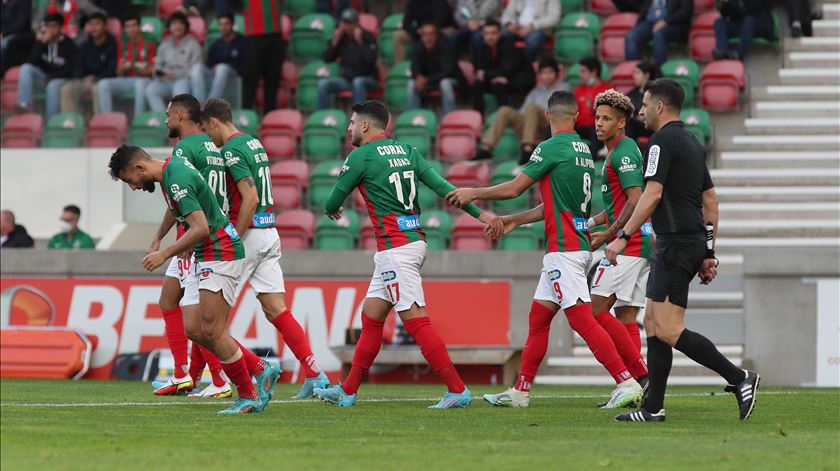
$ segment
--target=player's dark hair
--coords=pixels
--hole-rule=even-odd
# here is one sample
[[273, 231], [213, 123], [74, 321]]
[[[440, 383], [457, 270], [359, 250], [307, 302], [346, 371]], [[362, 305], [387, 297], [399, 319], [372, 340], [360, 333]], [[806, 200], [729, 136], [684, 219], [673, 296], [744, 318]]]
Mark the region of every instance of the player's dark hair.
[[88, 16], [88, 17], [87, 21], [98, 20], [102, 21], [103, 23], [107, 23], [107, 18], [103, 13], [99, 12], [95, 12]]
[[601, 64], [600, 60], [594, 57], [590, 57], [579, 60], [579, 64], [585, 67], [591, 71], [601, 79]]
[[201, 106], [199, 101], [193, 96], [189, 94], [180, 94], [173, 97], [170, 101], [171, 106], [178, 106], [187, 112], [190, 122], [199, 123], [201, 119]]
[[538, 66], [538, 70], [541, 71], [546, 68], [550, 68], [557, 72], [559, 67], [557, 60], [551, 54], [546, 54], [539, 59]]
[[235, 21], [233, 13], [224, 13], [218, 16], [219, 21], [220, 19], [225, 18], [229, 20], [230, 22], [235, 24]]
[[658, 79], [662, 77], [661, 69], [656, 65], [652, 63], [646, 62], [639, 62], [635, 67], [643, 73], [648, 75], [648, 81], [652, 81]]
[[656, 101], [661, 101], [665, 106], [673, 111], [678, 113], [681, 109], [682, 104], [684, 100], [684, 91], [681, 85], [677, 82], [668, 78], [661, 78], [656, 80], [647, 82], [645, 87], [645, 91], [650, 93], [651, 97]]
[[65, 212], [69, 212], [77, 216], [78, 217], [80, 217], [81, 213], [81, 212], [80, 208], [76, 205], [71, 204], [64, 207], [63, 210]]
[[547, 104], [547, 108], [550, 112], [554, 107], [562, 107], [567, 114], [573, 114], [577, 112], [577, 100], [575, 96], [572, 92], [561, 90], [559, 90], [552, 93]]
[[352, 106], [352, 111], [358, 115], [366, 117], [369, 120], [377, 127], [381, 129], [385, 129], [390, 118], [389, 113], [385, 105], [381, 101], [375, 100], [369, 100], [362, 103], [357, 103]]
[[43, 19], [43, 24], [57, 23], [61, 26], [65, 25], [64, 24], [64, 16], [60, 13], [50, 13], [45, 15]]
[[122, 21], [123, 27], [127, 22], [132, 21], [137, 21], [138, 25], [142, 22], [141, 21], [140, 16], [136, 13], [131, 12], [123, 16]]
[[110, 174], [113, 180], [118, 180], [121, 173], [129, 167], [129, 165], [142, 155], [143, 151], [141, 147], [125, 144], [123, 144], [117, 148], [112, 155], [109, 162]]
[[217, 98], [212, 98], [207, 100], [201, 110], [200, 119], [202, 121], [207, 121], [211, 118], [215, 118], [224, 123], [232, 123], [233, 121], [231, 106], [228, 102], [223, 99]]
[[167, 20], [166, 25], [167, 29], [170, 28], [172, 23], [176, 21], [179, 21], [184, 24], [187, 33], [189, 31], [190, 27], [188, 19], [186, 15], [182, 12], [176, 11], [169, 16]]
[[485, 21], [483, 26], [484, 28], [489, 27], [494, 27], [501, 30], [501, 23], [497, 20], [493, 18], [490, 18]]

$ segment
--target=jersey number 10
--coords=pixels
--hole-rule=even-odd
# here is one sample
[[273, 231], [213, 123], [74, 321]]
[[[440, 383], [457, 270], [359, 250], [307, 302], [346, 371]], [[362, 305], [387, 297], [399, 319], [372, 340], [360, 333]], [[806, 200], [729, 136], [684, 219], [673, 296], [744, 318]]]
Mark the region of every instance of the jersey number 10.
[[389, 177], [389, 182], [393, 184], [395, 188], [397, 200], [403, 205], [405, 210], [412, 210], [414, 201], [416, 194], [416, 186], [414, 178], [414, 170], [410, 170], [402, 172], [402, 177], [410, 182], [410, 189], [407, 204], [404, 197], [403, 187], [399, 172], [392, 173]]

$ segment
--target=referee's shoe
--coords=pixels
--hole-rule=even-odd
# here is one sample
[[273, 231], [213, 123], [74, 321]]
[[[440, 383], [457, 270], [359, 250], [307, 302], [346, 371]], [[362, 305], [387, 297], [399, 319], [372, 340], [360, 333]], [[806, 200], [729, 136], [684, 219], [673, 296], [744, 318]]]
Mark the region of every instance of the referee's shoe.
[[760, 383], [760, 376], [757, 372], [749, 370], [744, 370], [746, 374], [746, 379], [737, 385], [728, 385], [723, 391], [734, 393], [738, 402], [739, 408], [739, 414], [740, 420], [744, 421], [748, 420], [752, 413], [755, 406], [757, 393]]
[[642, 407], [636, 410], [618, 415], [614, 417], [614, 421], [639, 422], [664, 422], [666, 419], [665, 410], [663, 409], [656, 413], [650, 413]]

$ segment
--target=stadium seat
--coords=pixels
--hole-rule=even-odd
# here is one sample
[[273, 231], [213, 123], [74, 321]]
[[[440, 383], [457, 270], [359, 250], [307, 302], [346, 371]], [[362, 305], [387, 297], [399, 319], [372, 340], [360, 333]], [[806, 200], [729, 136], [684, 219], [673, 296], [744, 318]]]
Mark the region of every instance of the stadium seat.
[[610, 15], [617, 12], [617, 10], [612, 0], [591, 0], [590, 5], [590, 10], [594, 13], [601, 15]]
[[280, 110], [274, 110], [265, 115], [258, 131], [259, 138], [270, 159], [292, 159], [296, 157], [297, 153], [297, 145], [302, 129], [303, 118], [300, 111], [292, 109], [284, 109]]
[[295, 22], [292, 29], [290, 42], [292, 55], [295, 59], [302, 60], [316, 60], [322, 57], [328, 43], [331, 39], [335, 26], [335, 22], [332, 16], [324, 14], [317, 14], [313, 13], [304, 15]]
[[331, 160], [316, 165], [311, 171], [309, 179], [309, 207], [316, 211], [322, 211], [332, 188], [341, 171], [343, 160]]
[[[609, 16], [603, 24], [600, 31], [599, 42], [599, 54], [602, 60], [612, 63], [621, 62], [625, 60], [625, 36], [627, 32], [635, 26], [638, 16], [636, 13], [616, 13]], [[612, 3], [606, 0], [606, 3]]]
[[260, 124], [259, 118], [256, 112], [250, 109], [238, 109], [233, 111], [233, 120], [236, 127], [241, 131], [252, 136], [257, 136], [257, 132]]
[[684, 108], [680, 114], [680, 118], [684, 123], [686, 129], [697, 137], [699, 141], [705, 144], [709, 142], [711, 137], [712, 131], [711, 120], [708, 112], [699, 108]]
[[[431, 190], [431, 189], [421, 182], [420, 181], [418, 191], [418, 202], [421, 211], [438, 207], [439, 196]], [[427, 160], [427, 162], [438, 174], [443, 175], [444, 171], [442, 162], [435, 160]]]
[[583, 12], [569, 14], [564, 16], [554, 34], [554, 50], [556, 55], [560, 60], [569, 62], [576, 61], [593, 55], [593, 48], [600, 29], [600, 18], [593, 13]]
[[177, 10], [182, 7], [183, 3], [182, 0], [158, 0], [157, 4], [158, 10], [158, 16], [162, 18], [167, 18], [173, 13]]
[[291, 209], [280, 213], [277, 217], [277, 222], [276, 227], [281, 240], [281, 244], [282, 250], [303, 250], [307, 248], [314, 234], [315, 224], [315, 217], [313, 213], [307, 210], [299, 209]]
[[43, 136], [42, 147], [51, 148], [73, 148], [81, 146], [84, 139], [85, 129], [84, 120], [80, 113], [60, 113], [49, 119]]
[[135, 116], [132, 120], [126, 141], [130, 144], [142, 147], [160, 147], [169, 144], [169, 133], [168, 129], [165, 125], [166, 119], [165, 113], [152, 111], [148, 111]]
[[457, 63], [462, 72], [465, 78], [468, 85], [472, 85], [474, 81], [474, 66], [472, 62], [465, 60], [461, 60]]
[[613, 70], [610, 79], [610, 84], [616, 89], [626, 94], [635, 87], [633, 76], [633, 72], [636, 66], [641, 61], [626, 61], [617, 65]]
[[691, 54], [691, 58], [696, 61], [706, 62], [712, 60], [712, 52], [715, 48], [716, 44], [714, 29], [714, 21], [721, 16], [717, 11], [709, 11], [700, 14], [695, 17], [689, 33], [689, 49]]
[[301, 140], [301, 148], [303, 156], [308, 160], [315, 161], [321, 161], [341, 157], [342, 151], [342, 144], [347, 128], [347, 118], [345, 113], [338, 109], [318, 110], [306, 119]]
[[18, 94], [17, 93], [18, 81], [20, 73], [20, 66], [9, 68], [3, 77], [2, 84], [0, 87], [0, 99], [2, 102], [2, 111], [9, 111], [16, 107]]
[[408, 97], [407, 84], [411, 77], [411, 61], [404, 61], [391, 67], [387, 75], [385, 82], [385, 102], [389, 109], [397, 111], [406, 110], [408, 103]]
[[489, 163], [485, 161], [481, 162], [469, 161], [460, 161], [452, 164], [446, 172], [446, 179], [450, 181], [455, 187], [482, 187], [487, 186], [490, 182], [491, 171]]
[[338, 64], [334, 62], [328, 63], [318, 60], [306, 64], [299, 72], [297, 85], [296, 98], [297, 108], [303, 111], [314, 111], [317, 105], [317, 84], [320, 79], [338, 75], [339, 71]]
[[350, 250], [354, 249], [356, 241], [359, 235], [361, 226], [358, 214], [352, 211], [345, 210], [339, 220], [333, 220], [325, 215], [320, 218], [315, 228], [314, 247], [320, 250]]
[[685, 95], [683, 107], [691, 106], [694, 101], [694, 91], [699, 82], [699, 68], [695, 61], [688, 59], [673, 59], [667, 61], [661, 65], [661, 69], [663, 76], [677, 81], [684, 89]]
[[145, 37], [156, 43], [160, 42], [164, 32], [163, 20], [156, 16], [143, 16], [141, 19], [140, 28]]
[[128, 128], [128, 120], [125, 114], [120, 112], [113, 112], [109, 113], [100, 113], [93, 116], [88, 125], [85, 142], [87, 147], [117, 147], [124, 141]]
[[277, 95], [277, 106], [280, 108], [287, 108], [292, 106], [291, 97], [297, 86], [297, 77], [298, 73], [296, 64], [291, 61], [284, 61], [281, 73], [281, 80]]
[[[576, 63], [567, 69], [565, 80], [569, 85], [572, 89], [580, 83], [580, 63]], [[609, 77], [609, 68], [606, 63], [602, 62], [601, 65], [601, 72], [600, 76], [605, 80]]]
[[444, 116], [441, 122], [438, 132], [438, 155], [443, 162], [453, 162], [473, 158], [475, 151], [475, 144], [481, 133], [482, 125], [482, 114], [475, 110], [454, 110]]
[[584, 9], [584, 4], [583, 0], [561, 0], [561, 11], [563, 15], [569, 13], [583, 11]]
[[299, 160], [281, 160], [273, 163], [270, 168], [270, 173], [272, 177], [272, 193], [275, 205], [274, 209], [290, 209], [302, 207], [303, 200], [302, 196], [308, 184], [309, 172], [309, 168], [306, 162]]
[[425, 109], [419, 109], [404, 112], [397, 117], [392, 136], [400, 142], [415, 147], [421, 155], [427, 158], [431, 158], [431, 145], [437, 129], [437, 116], [433, 111]]
[[422, 229], [426, 237], [425, 239], [430, 250], [446, 250], [448, 241], [452, 230], [451, 216], [447, 211], [439, 210], [422, 211], [420, 218]]
[[188, 16], [189, 26], [189, 31], [200, 43], [204, 44], [207, 34], [207, 26], [204, 20], [201, 16]]
[[359, 13], [359, 26], [366, 31], [370, 33], [375, 37], [378, 37], [380, 30], [379, 21], [376, 15], [368, 13]]
[[393, 60], [393, 43], [392, 36], [393, 32], [402, 27], [403, 17], [405, 16], [401, 13], [388, 16], [384, 19], [379, 36], [379, 43], [380, 57], [385, 61], [389, 63]]
[[711, 62], [705, 68], [700, 78], [700, 90], [702, 105], [704, 109], [715, 111], [729, 111], [736, 110], [739, 105], [739, 93], [745, 86], [745, 71], [743, 63], [737, 60], [720, 60]]
[[113, 38], [120, 38], [122, 34], [122, 24], [119, 18], [113, 17], [108, 17], [107, 21], [106, 26], [107, 31], [115, 37]]
[[505, 236], [499, 239], [499, 249], [506, 251], [536, 251], [542, 249], [541, 245], [544, 235], [544, 221], [527, 224], [519, 226]]
[[300, 16], [316, 12], [316, 4], [315, 0], [287, 0], [285, 3], [285, 12], [292, 16]]
[[485, 225], [481, 222], [467, 214], [461, 214], [456, 221], [452, 229], [450, 242], [452, 250], [473, 251], [485, 251], [490, 249], [492, 245], [492, 240], [485, 236], [484, 231]]
[[[521, 151], [521, 144], [519, 136], [510, 128], [506, 128], [503, 133], [499, 141], [493, 149], [492, 152], [494, 158], [503, 159], [514, 158], [519, 159]], [[485, 132], [490, 128], [497, 116], [497, 112], [492, 112], [486, 120], [483, 127]]]
[[[515, 161], [509, 161], [498, 164], [494, 170], [491, 178], [490, 185], [495, 185], [507, 182], [515, 178], [521, 171], [521, 166]], [[493, 209], [498, 212], [508, 214], [526, 209], [528, 209], [530, 201], [530, 191], [526, 191], [521, 195], [512, 199], [493, 202]]]
[[0, 147], [21, 148], [29, 148], [36, 147], [42, 135], [43, 129], [43, 118], [40, 114], [30, 113], [11, 115], [6, 121], [0, 134], [0, 139], [2, 143]]

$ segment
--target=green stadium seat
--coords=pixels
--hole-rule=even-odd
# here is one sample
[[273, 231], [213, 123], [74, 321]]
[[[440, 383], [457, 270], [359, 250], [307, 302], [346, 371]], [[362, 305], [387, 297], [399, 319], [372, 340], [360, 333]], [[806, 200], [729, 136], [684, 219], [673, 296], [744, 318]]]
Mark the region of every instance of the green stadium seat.
[[81, 114], [77, 113], [60, 113], [49, 119], [45, 129], [41, 146], [49, 148], [73, 148], [81, 146], [85, 135], [85, 129], [84, 120]]
[[584, 10], [583, 0], [561, 0], [561, 13], [564, 15], [574, 12], [579, 12]]
[[544, 221], [527, 224], [517, 227], [507, 235], [499, 239], [499, 249], [506, 251], [537, 251], [542, 249], [542, 241], [544, 237]]
[[[420, 181], [418, 192], [418, 203], [420, 206], [420, 212], [438, 207], [439, 198], [437, 194]], [[434, 160], [426, 160], [430, 165], [438, 174], [442, 175], [444, 174], [443, 165], [440, 161]]]
[[132, 120], [131, 126], [128, 133], [127, 142], [130, 144], [142, 147], [159, 147], [166, 146], [169, 142], [168, 129], [165, 125], [166, 119], [165, 113], [160, 112], [148, 111], [135, 116]]
[[[494, 158], [505, 160], [512, 158], [518, 159], [520, 157], [521, 149], [521, 142], [519, 137], [511, 128], [506, 128], [504, 131], [502, 136], [499, 141], [493, 149], [492, 154]], [[497, 116], [497, 112], [495, 110], [485, 121], [483, 131], [487, 131], [490, 127]]]
[[233, 117], [234, 123], [239, 130], [252, 136], [257, 136], [260, 123], [259, 117], [255, 111], [251, 109], [238, 109], [233, 111]]
[[316, 60], [322, 57], [327, 45], [331, 38], [335, 27], [335, 22], [332, 16], [324, 14], [307, 14], [295, 21], [291, 33], [291, 48], [292, 56], [299, 60]]
[[315, 111], [317, 104], [317, 86], [320, 79], [339, 75], [339, 69], [338, 64], [334, 62], [328, 63], [318, 60], [306, 64], [301, 70], [298, 76], [296, 98], [297, 108], [301, 111]]
[[683, 107], [691, 106], [694, 101], [694, 90], [698, 87], [700, 74], [698, 65], [695, 61], [688, 59], [671, 59], [662, 64], [661, 68], [663, 76], [677, 81], [683, 88], [685, 92]]
[[700, 142], [705, 144], [709, 142], [711, 137], [712, 131], [710, 116], [706, 110], [699, 108], [684, 108], [680, 114], [680, 118], [685, 124], [686, 129], [697, 137]]
[[428, 247], [431, 250], [446, 250], [451, 231], [452, 223], [450, 214], [446, 211], [442, 210], [430, 210], [421, 212], [420, 218], [422, 229], [425, 234]]
[[321, 250], [353, 250], [360, 233], [361, 226], [358, 214], [349, 210], [345, 210], [339, 220], [333, 220], [325, 215], [321, 217], [316, 225], [314, 239], [314, 248]]
[[141, 19], [141, 31], [145, 37], [157, 43], [160, 42], [163, 35], [164, 29], [163, 21], [158, 16], [143, 16]]
[[309, 201], [310, 209], [316, 212], [323, 211], [324, 206], [331, 190], [340, 173], [343, 164], [343, 160], [331, 160], [320, 163], [311, 170], [309, 178]]
[[292, 16], [300, 16], [310, 14], [316, 12], [316, 4], [315, 0], [285, 0], [285, 12]]
[[385, 89], [384, 93], [387, 106], [392, 110], [400, 111], [406, 109], [408, 104], [408, 95], [407, 84], [411, 77], [411, 65], [410, 61], [405, 61], [394, 65], [388, 72], [385, 82]]
[[306, 119], [303, 129], [301, 144], [303, 154], [307, 160], [320, 161], [340, 157], [343, 149], [342, 144], [347, 128], [347, 118], [344, 112], [338, 109], [329, 109], [315, 112]]
[[417, 149], [420, 154], [427, 158], [431, 157], [431, 145], [436, 133], [438, 120], [436, 115], [433, 111], [425, 109], [407, 111], [399, 115], [396, 121], [392, 136], [397, 140], [405, 144], [411, 145]]
[[390, 63], [393, 58], [393, 43], [392, 36], [394, 31], [401, 29], [404, 15], [401, 13], [400, 13], [387, 16], [381, 25], [379, 37], [379, 43], [380, 57], [387, 62]]
[[[570, 67], [566, 69], [565, 81], [573, 88], [580, 83], [580, 77], [579, 73], [580, 65], [579, 63], [575, 63]], [[608, 80], [610, 76], [609, 73], [609, 67], [605, 62], [601, 62], [601, 72], [600, 76], [602, 80]]]
[[[524, 210], [529, 209], [530, 199], [530, 191], [525, 191], [523, 194], [515, 198], [507, 200], [493, 201], [493, 207], [495, 211], [508, 214]], [[515, 161], [507, 161], [497, 165], [494, 170], [491, 179], [491, 185], [497, 185], [514, 179], [520, 172], [522, 167]]]
[[[777, 13], [773, 10], [772, 14], [773, 24], [773, 39], [768, 39], [763, 37], [755, 36], [754, 37], [751, 44], [756, 45], [770, 47], [777, 49], [780, 47], [780, 37], [779, 18]], [[729, 38], [730, 44], [734, 45], [738, 43], [738, 38]]]
[[560, 60], [567, 61], [576, 61], [593, 55], [593, 49], [600, 30], [600, 18], [593, 13], [583, 12], [569, 14], [564, 16], [559, 26], [555, 31], [554, 40], [554, 47], [555, 53]]

